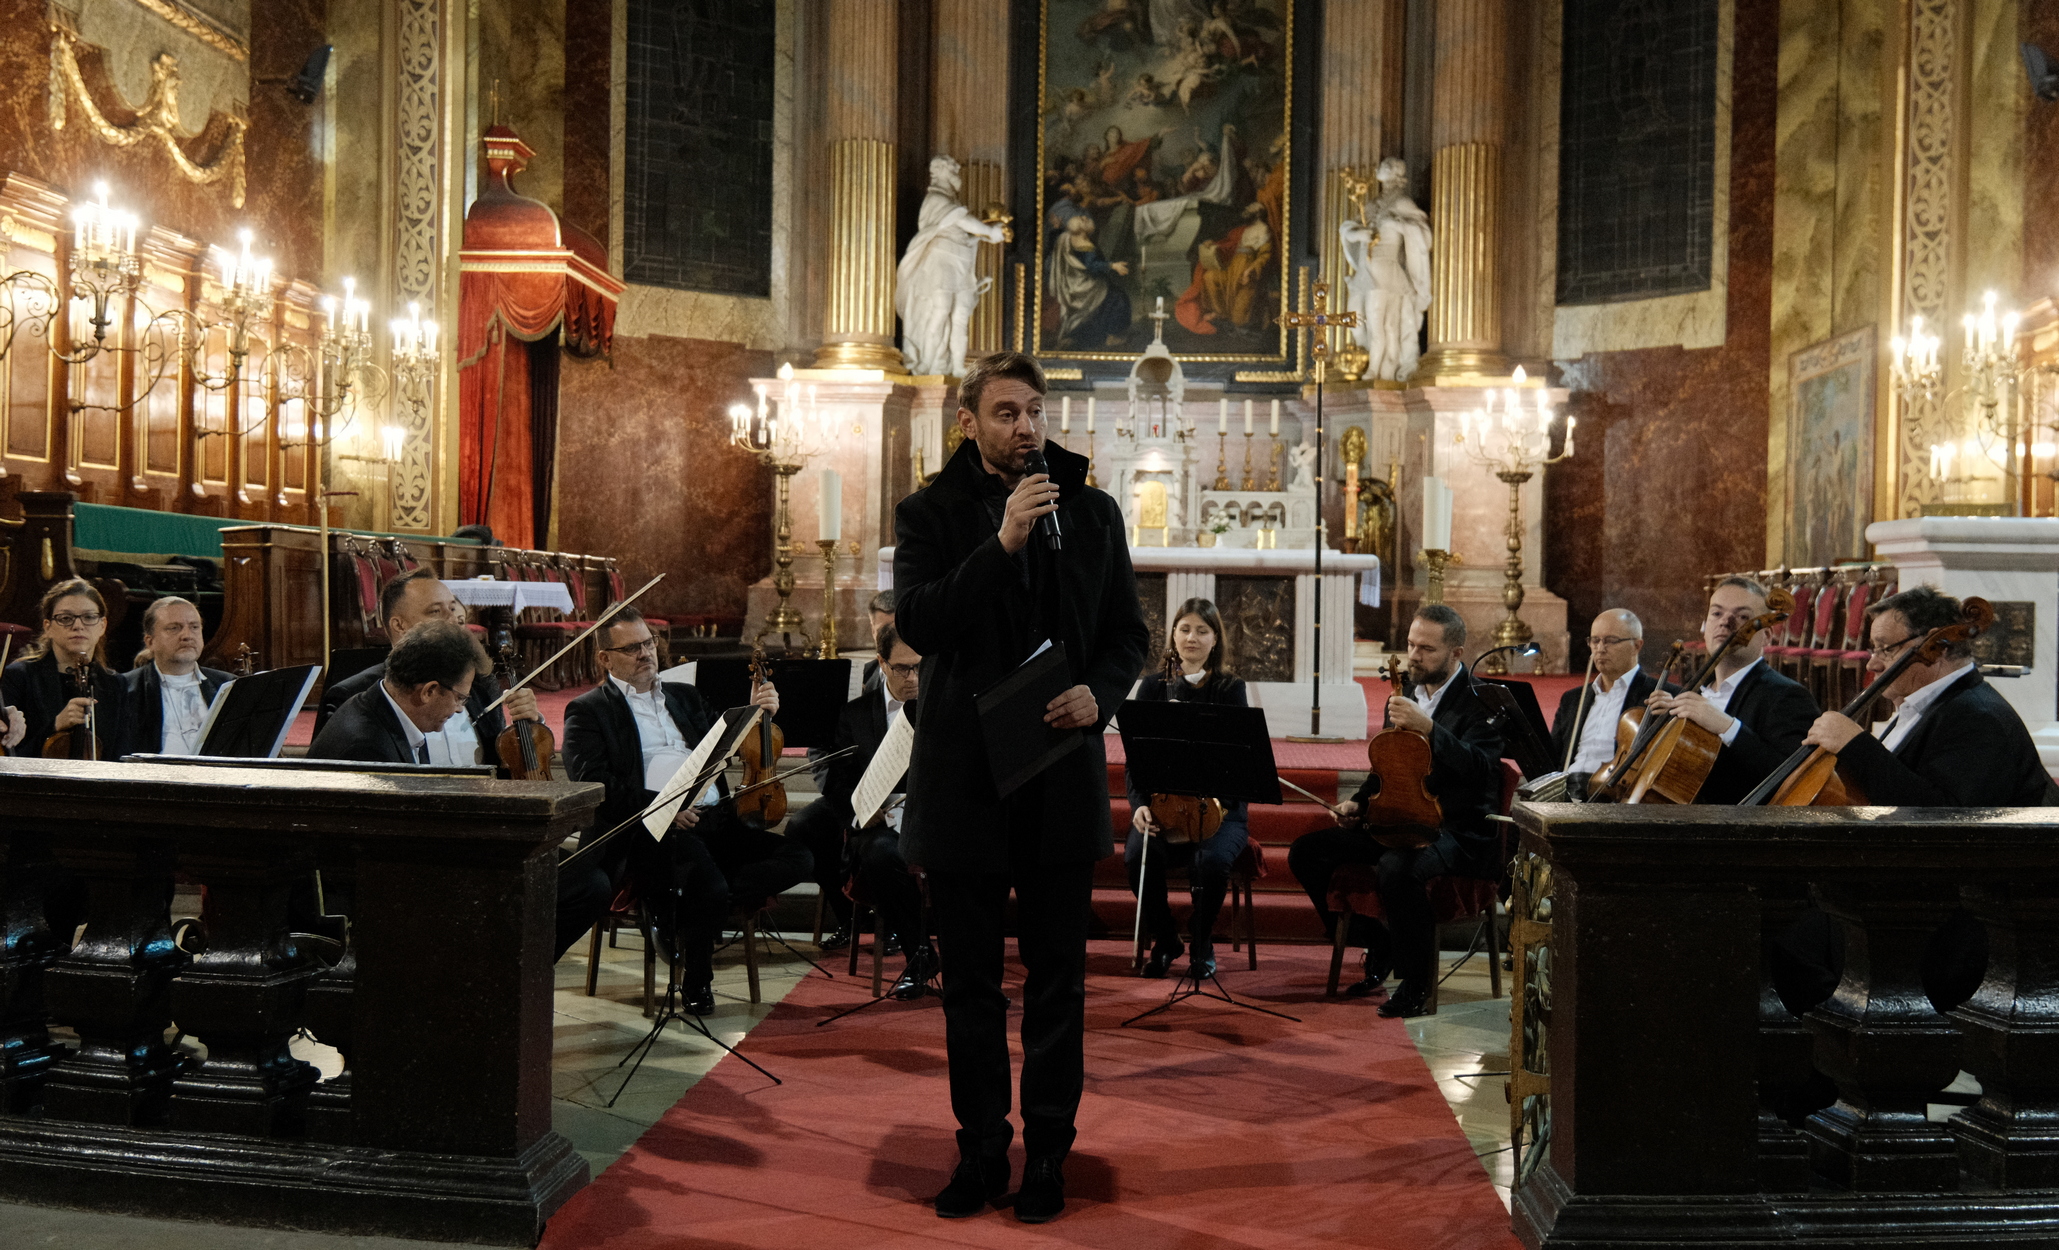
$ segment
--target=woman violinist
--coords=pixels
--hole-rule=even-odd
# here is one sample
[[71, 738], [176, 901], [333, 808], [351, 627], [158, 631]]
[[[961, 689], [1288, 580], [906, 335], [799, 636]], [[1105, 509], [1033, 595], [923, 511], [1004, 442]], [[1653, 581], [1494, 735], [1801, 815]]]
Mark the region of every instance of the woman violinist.
[[0, 679], [0, 702], [20, 709], [26, 725], [26, 735], [9, 753], [26, 757], [43, 757], [53, 735], [66, 735], [59, 744], [70, 758], [117, 760], [125, 749], [125, 705], [120, 678], [103, 663], [107, 615], [105, 602], [99, 591], [84, 579], [74, 578], [51, 585], [40, 601], [41, 636], [24, 658], [8, 665]]
[[[1167, 897], [1165, 865], [1170, 861], [1188, 869], [1192, 907], [1189, 925], [1192, 975], [1203, 980], [1216, 970], [1212, 931], [1228, 889], [1230, 868], [1249, 842], [1244, 803], [1224, 804], [1220, 828], [1205, 840], [1169, 841], [1132, 774], [1126, 784], [1133, 817], [1124, 856], [1133, 893], [1138, 896], [1144, 924], [1154, 941], [1141, 975], [1161, 978], [1184, 950]], [[1136, 696], [1139, 701], [1177, 700], [1247, 706], [1245, 683], [1224, 668], [1222, 623], [1214, 603], [1196, 597], [1181, 603], [1170, 631], [1170, 647], [1177, 657], [1180, 679], [1171, 683], [1160, 673], [1145, 678]], [[1143, 855], [1146, 837], [1153, 837], [1148, 856]], [[1140, 882], [1139, 858], [1146, 860]]]

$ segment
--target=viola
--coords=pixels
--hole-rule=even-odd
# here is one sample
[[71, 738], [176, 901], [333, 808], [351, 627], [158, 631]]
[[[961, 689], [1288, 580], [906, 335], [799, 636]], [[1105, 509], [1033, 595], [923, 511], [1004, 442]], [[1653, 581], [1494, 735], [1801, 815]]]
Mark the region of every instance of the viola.
[[[42, 752], [43, 758], [66, 758], [98, 761], [99, 757], [96, 708], [90, 703], [85, 712], [85, 722], [82, 726], [56, 731], [46, 738]], [[92, 661], [88, 658], [64, 670], [72, 698], [94, 699]]]
[[[1377, 789], [1360, 808], [1359, 821], [1379, 843], [1399, 850], [1429, 845], [1443, 821], [1441, 804], [1425, 783], [1433, 767], [1431, 741], [1420, 733], [1394, 726], [1391, 710], [1387, 711], [1384, 729], [1370, 740], [1367, 748], [1369, 776], [1379, 782]], [[1397, 660], [1390, 657], [1383, 673], [1400, 697], [1413, 698], [1413, 684]]]
[[[1155, 793], [1148, 796], [1150, 811], [1162, 837], [1169, 843], [1181, 844], [1204, 841], [1214, 836], [1220, 829], [1226, 813], [1220, 800], [1211, 797]], [[1176, 649], [1168, 648], [1164, 669], [1167, 702], [1175, 701], [1180, 686], [1185, 684], [1180, 661]]]
[[[740, 750], [744, 768], [742, 783], [735, 798], [737, 815], [749, 826], [768, 830], [786, 817], [787, 794], [776, 768], [785, 745], [784, 733], [769, 716], [760, 716], [756, 732], [745, 737]], [[750, 665], [753, 696], [767, 677], [765, 653], [761, 645], [754, 650]]]
[[[555, 751], [554, 737], [546, 724], [540, 719], [512, 719], [496, 740], [495, 747], [500, 762], [514, 780], [553, 780], [552, 761]], [[496, 659], [496, 674], [504, 685], [519, 686], [520, 682], [515, 671], [515, 657], [513, 644], [501, 646]]]
[[[1857, 785], [1842, 778], [1837, 771], [1838, 756], [1822, 747], [1804, 745], [1740, 802], [1739, 806], [1842, 806], [1863, 804], [1866, 800]], [[1862, 726], [1869, 724], [1871, 707], [1908, 668], [1917, 663], [1930, 664], [1942, 658], [1949, 647], [1979, 636], [1990, 627], [1996, 614], [1988, 601], [1977, 596], [1963, 600], [1960, 621], [1928, 631], [1920, 645], [1906, 648], [1893, 664], [1841, 709], [1841, 714]]]
[[[1705, 783], [1721, 749], [1719, 736], [1689, 721], [1668, 715], [1648, 715], [1642, 707], [1626, 709], [1618, 730], [1619, 751], [1615, 759], [1595, 774], [1589, 785], [1589, 801], [1607, 802], [1691, 804]], [[1695, 691], [1705, 685], [1723, 658], [1759, 633], [1785, 620], [1795, 607], [1792, 594], [1777, 586], [1767, 593], [1767, 611], [1740, 624], [1702, 663], [1684, 686]]]

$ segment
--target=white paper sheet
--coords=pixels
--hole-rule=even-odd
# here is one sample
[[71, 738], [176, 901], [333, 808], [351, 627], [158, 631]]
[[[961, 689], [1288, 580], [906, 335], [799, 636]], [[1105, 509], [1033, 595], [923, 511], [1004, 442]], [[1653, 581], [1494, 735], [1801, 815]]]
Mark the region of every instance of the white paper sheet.
[[[701, 788], [694, 783], [711, 762], [710, 758], [724, 737], [728, 727], [725, 719], [718, 717], [704, 736], [659, 792], [659, 805], [643, 818], [646, 828], [656, 840], [662, 842], [682, 807], [697, 798]], [[753, 707], [750, 720], [754, 725], [759, 710]]]
[[896, 716], [853, 793], [854, 827], [863, 828], [872, 820], [906, 771], [911, 757], [914, 729], [908, 715]]

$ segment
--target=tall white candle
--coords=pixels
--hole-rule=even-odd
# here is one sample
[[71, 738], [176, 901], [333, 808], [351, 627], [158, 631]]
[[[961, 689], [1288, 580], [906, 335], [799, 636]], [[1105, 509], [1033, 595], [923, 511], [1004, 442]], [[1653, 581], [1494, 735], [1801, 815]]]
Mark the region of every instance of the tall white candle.
[[1070, 430], [1071, 395], [1066, 395], [1061, 397], [1061, 432], [1069, 434]]
[[1422, 529], [1424, 549], [1449, 551], [1452, 494], [1438, 477], [1425, 477], [1423, 481], [1423, 503], [1424, 511]]
[[832, 542], [840, 540], [841, 528], [841, 476], [836, 470], [826, 469], [821, 473], [819, 507], [819, 537], [821, 541]]
[[1243, 401], [1244, 434], [1250, 437], [1254, 432], [1254, 402], [1248, 398]]
[[1218, 421], [1218, 435], [1226, 435], [1229, 421], [1229, 408], [1227, 398], [1220, 398], [1219, 402]]
[[1274, 436], [1279, 435], [1280, 417], [1280, 399], [1274, 398], [1271, 402], [1269, 433]]
[[1097, 400], [1095, 396], [1089, 396], [1087, 403], [1086, 433], [1092, 435], [1095, 431], [1096, 410]]

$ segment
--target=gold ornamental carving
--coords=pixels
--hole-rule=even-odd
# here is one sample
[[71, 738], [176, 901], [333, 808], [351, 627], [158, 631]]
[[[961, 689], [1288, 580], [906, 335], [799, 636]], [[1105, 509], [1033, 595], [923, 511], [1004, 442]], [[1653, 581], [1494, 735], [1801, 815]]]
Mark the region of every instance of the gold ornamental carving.
[[1415, 377], [1426, 380], [1442, 375], [1507, 375], [1509, 363], [1499, 350], [1498, 203], [1501, 183], [1500, 152], [1497, 144], [1476, 142], [1450, 145], [1434, 153], [1431, 219], [1436, 233], [1431, 248], [1432, 294], [1428, 309], [1429, 352], [1422, 359]]
[[[177, 56], [161, 52], [152, 62], [152, 81], [144, 102], [133, 108], [134, 120], [118, 125], [106, 115], [89, 90], [79, 64], [78, 50], [83, 43], [57, 10], [53, 9], [51, 108], [52, 128], [63, 130], [68, 122], [68, 103], [75, 100], [88, 128], [103, 142], [121, 148], [155, 144], [161, 146], [182, 178], [202, 186], [227, 182], [233, 207], [243, 207], [246, 191], [245, 140], [249, 120], [239, 111], [212, 114], [206, 127], [196, 132], [185, 132], [179, 122], [180, 73]], [[180, 144], [216, 130], [219, 124], [228, 132], [211, 160], [201, 164], [190, 157]]]
[[880, 369], [892, 373], [902, 373], [905, 364], [893, 342], [895, 319], [893, 300], [896, 271], [894, 252], [896, 145], [879, 139], [846, 139], [831, 147], [832, 224], [829, 286], [822, 347], [817, 351], [816, 366], [828, 368]]
[[[394, 224], [394, 282], [399, 299], [437, 308], [443, 151], [439, 141], [442, 97], [446, 88], [441, 48], [444, 12], [441, 0], [401, 0], [398, 31], [398, 94], [395, 118], [397, 209]], [[396, 404], [392, 419], [404, 431], [399, 462], [393, 466], [390, 493], [394, 529], [426, 532], [433, 526], [437, 402], [435, 377], [424, 379], [421, 404]]]
[[[1897, 293], [1900, 306], [1897, 324], [1905, 324], [1912, 314], [1942, 325], [1952, 276], [1955, 165], [1954, 138], [1958, 123], [1955, 79], [1962, 6], [1953, 0], [1913, 0], [1908, 9], [1908, 86], [1900, 156], [1903, 205], [1900, 224], [1901, 279]], [[1953, 441], [1959, 433], [1950, 428], [1942, 399], [1921, 393], [1901, 407], [1897, 444], [1897, 516], [1917, 516], [1923, 504], [1941, 499], [1940, 486], [1926, 470], [1931, 444]]]

